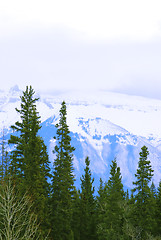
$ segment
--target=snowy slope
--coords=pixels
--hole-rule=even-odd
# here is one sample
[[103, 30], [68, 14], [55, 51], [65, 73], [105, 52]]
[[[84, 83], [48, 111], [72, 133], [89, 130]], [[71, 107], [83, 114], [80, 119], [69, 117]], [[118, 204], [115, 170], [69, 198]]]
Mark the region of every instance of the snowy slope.
[[[96, 118], [96, 117], [111, 121], [113, 123], [125, 129], [131, 133], [149, 138], [153, 136], [155, 140], [159, 140], [161, 135], [160, 118], [161, 120], [161, 101], [153, 99], [149, 99], [141, 97], [134, 96], [130, 96], [122, 94], [107, 92], [88, 92], [81, 93], [83, 92], [70, 92], [58, 95], [59, 96], [42, 96], [46, 101], [53, 105], [60, 103], [63, 99], [67, 102], [68, 106], [68, 119], [76, 119], [82, 117], [88, 119]], [[75, 130], [77, 133], [77, 128], [75, 125]], [[79, 110], [77, 107], [79, 104]], [[74, 131], [73, 127], [71, 130]]]
[[[133, 180], [137, 165], [140, 150], [143, 145], [147, 146], [150, 152], [150, 159], [155, 172], [154, 181], [157, 184], [161, 177], [161, 165], [160, 161], [161, 155], [161, 126], [160, 122], [161, 116], [161, 101], [157, 100], [140, 97], [102, 91], [90, 92], [82, 92], [77, 91], [73, 92], [67, 92], [47, 95], [46, 94], [37, 95], [41, 98], [37, 104], [37, 108], [41, 116], [42, 124], [41, 134], [48, 146], [51, 161], [53, 161], [52, 151], [55, 143], [53, 137], [56, 131], [54, 124], [58, 121], [61, 102], [65, 99], [67, 106], [67, 119], [72, 138], [72, 143], [76, 148], [75, 152], [74, 163], [76, 178], [78, 183], [84, 167], [84, 158], [88, 155], [91, 161], [91, 168], [97, 184], [100, 177], [107, 181], [109, 173], [111, 160], [116, 157], [121, 170], [125, 186], [130, 187]], [[19, 108], [21, 92], [16, 85], [8, 92], [4, 92], [0, 91], [0, 126], [1, 134], [4, 127], [7, 134], [11, 124], [15, 123], [19, 117], [14, 108]]]

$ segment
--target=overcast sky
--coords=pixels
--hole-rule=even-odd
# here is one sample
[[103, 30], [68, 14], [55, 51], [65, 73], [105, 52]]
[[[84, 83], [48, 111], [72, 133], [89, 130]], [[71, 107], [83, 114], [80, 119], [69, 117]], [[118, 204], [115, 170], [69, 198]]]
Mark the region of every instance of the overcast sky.
[[44, 1], [38, 0], [6, 0], [0, 2], [0, 77], [1, 89], [9, 88], [17, 83], [20, 88], [24, 89], [26, 85], [32, 85], [36, 91], [51, 91], [74, 89], [101, 89], [157, 98], [161, 98], [161, 0], [99, 0], [83, 0], [79, 1], [75, 0], [48, 0]]

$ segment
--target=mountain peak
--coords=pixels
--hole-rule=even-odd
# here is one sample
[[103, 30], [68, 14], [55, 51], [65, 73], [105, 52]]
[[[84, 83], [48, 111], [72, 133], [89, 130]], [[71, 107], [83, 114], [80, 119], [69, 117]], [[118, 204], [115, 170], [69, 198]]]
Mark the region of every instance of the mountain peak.
[[18, 85], [14, 85], [14, 86], [10, 88], [9, 92], [11, 93], [20, 92], [22, 90], [20, 90]]

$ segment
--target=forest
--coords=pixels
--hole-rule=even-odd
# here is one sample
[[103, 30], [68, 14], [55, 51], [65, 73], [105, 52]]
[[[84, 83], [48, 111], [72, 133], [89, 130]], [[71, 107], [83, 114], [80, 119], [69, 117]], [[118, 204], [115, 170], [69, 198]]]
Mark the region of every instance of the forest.
[[[59, 113], [59, 120], [56, 126], [57, 131], [54, 137], [56, 144], [53, 150], [55, 157], [52, 168], [49, 160], [48, 151], [43, 139], [39, 134], [41, 126], [41, 118], [37, 110], [36, 103], [39, 99], [34, 97], [35, 93], [33, 87], [28, 85], [20, 98], [21, 102], [20, 109], [16, 108], [15, 110], [20, 117], [20, 121], [16, 121], [11, 127], [13, 131], [7, 143], [3, 135], [2, 144], [2, 152], [0, 170], [0, 239], [9, 240], [28, 240], [32, 239], [49, 240], [132, 240], [136, 239], [147, 240], [157, 240], [161, 239], [161, 180], [157, 189], [152, 180], [154, 174], [149, 157], [149, 152], [147, 147], [143, 146], [140, 151], [137, 170], [135, 174], [135, 182], [133, 182], [133, 188], [125, 191], [122, 181], [121, 172], [116, 158], [111, 161], [109, 178], [104, 182], [100, 179], [99, 189], [96, 193], [93, 184], [94, 180], [90, 168], [90, 160], [88, 156], [84, 159], [85, 163], [84, 173], [81, 178], [80, 190], [75, 187], [75, 179], [73, 162], [75, 147], [71, 145], [71, 140], [69, 128], [67, 124], [67, 110], [65, 101], [62, 101], [61, 107]], [[7, 152], [7, 146], [12, 150]]]

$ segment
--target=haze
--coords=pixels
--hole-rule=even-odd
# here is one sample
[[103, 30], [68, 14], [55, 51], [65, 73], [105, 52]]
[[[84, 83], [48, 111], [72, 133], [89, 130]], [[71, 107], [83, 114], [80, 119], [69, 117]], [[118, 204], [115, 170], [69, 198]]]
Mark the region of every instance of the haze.
[[160, 98], [161, 86], [161, 28], [160, 1], [117, 1], [47, 1], [10, 1], [1, 1], [0, 6], [0, 69], [1, 89], [9, 88], [16, 84], [23, 89], [27, 85], [31, 84], [36, 91], [45, 92], [63, 91], [77, 89], [98, 89], [110, 91], [114, 91], [155, 98]]

